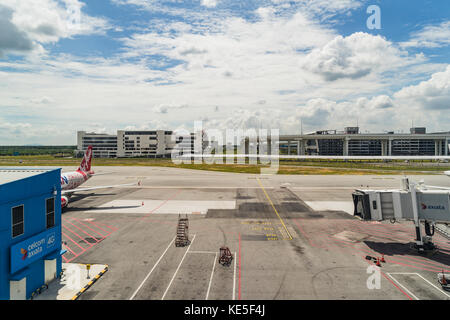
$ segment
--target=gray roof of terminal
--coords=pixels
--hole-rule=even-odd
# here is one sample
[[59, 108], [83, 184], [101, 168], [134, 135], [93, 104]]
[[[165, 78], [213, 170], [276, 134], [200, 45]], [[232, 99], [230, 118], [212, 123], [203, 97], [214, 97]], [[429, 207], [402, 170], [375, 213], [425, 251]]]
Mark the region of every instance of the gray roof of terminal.
[[54, 170], [55, 169], [41, 169], [11, 168], [0, 168], [0, 185], [4, 184], [36, 175]]

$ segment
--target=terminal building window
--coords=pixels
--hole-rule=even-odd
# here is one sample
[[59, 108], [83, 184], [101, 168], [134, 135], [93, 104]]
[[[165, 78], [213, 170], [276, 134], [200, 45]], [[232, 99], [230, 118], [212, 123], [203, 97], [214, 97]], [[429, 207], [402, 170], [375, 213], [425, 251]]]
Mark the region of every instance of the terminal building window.
[[54, 208], [55, 208], [54, 204], [55, 202], [55, 198], [48, 198], [50, 199], [46, 199], [46, 227], [47, 229], [52, 228], [55, 224], [55, 212]]
[[12, 208], [12, 237], [14, 238], [23, 234], [24, 234], [24, 206], [23, 205]]

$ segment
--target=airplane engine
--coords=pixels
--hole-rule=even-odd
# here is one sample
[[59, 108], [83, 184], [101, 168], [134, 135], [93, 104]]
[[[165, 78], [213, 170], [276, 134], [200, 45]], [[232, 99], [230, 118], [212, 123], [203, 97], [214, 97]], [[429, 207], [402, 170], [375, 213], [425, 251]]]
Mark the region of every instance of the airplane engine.
[[69, 201], [68, 197], [64, 196], [62, 196], [61, 199], [61, 208], [63, 208], [67, 206], [69, 202]]

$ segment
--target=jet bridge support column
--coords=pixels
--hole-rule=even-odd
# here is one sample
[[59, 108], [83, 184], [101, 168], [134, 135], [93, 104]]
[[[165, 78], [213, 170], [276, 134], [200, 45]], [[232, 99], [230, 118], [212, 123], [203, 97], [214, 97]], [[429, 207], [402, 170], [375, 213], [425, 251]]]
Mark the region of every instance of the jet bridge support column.
[[[413, 213], [413, 217], [415, 226], [416, 234], [416, 241], [415, 248], [420, 252], [436, 250], [436, 247], [432, 241], [431, 235], [432, 234], [428, 235], [430, 224], [427, 220], [424, 220], [426, 232], [427, 230], [427, 235], [423, 237], [421, 233], [420, 227], [419, 212], [418, 208], [417, 199], [416, 185], [414, 182], [409, 183], [409, 191], [411, 192], [411, 196]], [[435, 223], [432, 222], [433, 228]]]
[[411, 193], [412, 205], [414, 221], [415, 225], [416, 235], [416, 244], [418, 248], [423, 250], [423, 244], [422, 237], [420, 229], [420, 224], [418, 214], [417, 200], [416, 187], [415, 183], [411, 182], [410, 184], [409, 182], [409, 189]]
[[[393, 224], [397, 220], [406, 220], [414, 222], [415, 230], [415, 238], [410, 247], [421, 252], [434, 252], [437, 248], [432, 241], [435, 230], [435, 224], [438, 223], [450, 224], [450, 215], [449, 202], [450, 192], [448, 188], [427, 186], [422, 183], [411, 182], [405, 177], [402, 181], [402, 185], [401, 189], [384, 190], [368, 190], [358, 189], [352, 194], [354, 205], [354, 215], [360, 217], [364, 220], [378, 221], [389, 220]], [[422, 234], [421, 225], [423, 221], [425, 234]]]

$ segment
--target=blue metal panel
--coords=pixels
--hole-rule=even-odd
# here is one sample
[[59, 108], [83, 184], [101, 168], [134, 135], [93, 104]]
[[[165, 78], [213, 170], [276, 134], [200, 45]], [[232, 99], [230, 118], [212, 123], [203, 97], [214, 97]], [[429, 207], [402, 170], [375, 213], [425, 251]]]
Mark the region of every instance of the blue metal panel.
[[32, 263], [38, 260], [42, 260], [47, 255], [56, 250], [60, 252], [61, 242], [61, 227], [55, 227], [29, 238], [10, 247], [11, 266], [10, 271], [13, 274]]
[[[61, 208], [60, 169], [56, 169], [19, 180], [0, 185], [0, 300], [9, 299], [9, 280], [19, 280], [27, 276], [27, 297], [29, 298], [32, 292], [44, 284], [45, 259], [54, 259], [56, 254], [61, 251]], [[12, 215], [11, 208], [20, 205], [24, 205], [24, 234], [12, 239], [12, 228], [11, 223]], [[16, 249], [20, 250], [24, 245], [28, 245], [41, 236], [45, 236], [45, 247], [26, 259], [22, 260], [23, 255], [18, 259]], [[47, 198], [55, 197], [55, 225], [52, 229], [46, 230], [45, 202]], [[55, 233], [54, 244], [47, 248], [50, 233]], [[57, 255], [57, 273], [61, 273], [61, 257]]]

